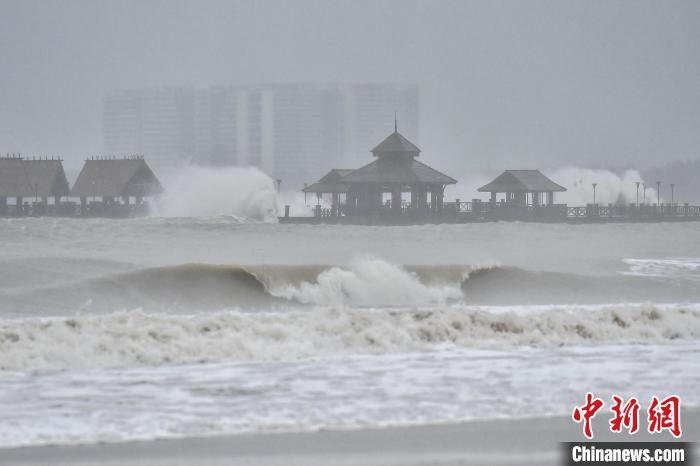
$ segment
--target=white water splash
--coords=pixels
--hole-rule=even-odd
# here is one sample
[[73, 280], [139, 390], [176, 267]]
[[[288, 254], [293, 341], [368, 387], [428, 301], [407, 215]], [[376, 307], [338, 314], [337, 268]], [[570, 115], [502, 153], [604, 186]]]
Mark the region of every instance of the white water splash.
[[270, 288], [269, 292], [275, 296], [312, 304], [338, 306], [347, 305], [370, 306], [386, 306], [443, 304], [448, 301], [462, 299], [461, 283], [466, 276], [459, 277], [451, 283], [433, 284], [426, 284], [420, 281], [419, 277], [397, 265], [378, 258], [366, 257], [353, 261], [348, 268], [333, 267], [321, 273], [314, 282], [303, 282], [299, 285], [289, 284]]
[[276, 193], [273, 180], [259, 169], [251, 167], [223, 167], [215, 168], [196, 166], [190, 166], [181, 169], [163, 179], [165, 193], [155, 207], [155, 215], [167, 217], [200, 217], [229, 216], [238, 218], [244, 221], [252, 221], [275, 222], [277, 218]]
[[[576, 206], [582, 206], [593, 202], [593, 183], [596, 183], [596, 204], [627, 204], [636, 203], [637, 197], [637, 191], [636, 182], [640, 182], [639, 193], [639, 203], [653, 204], [657, 202], [656, 190], [652, 188], [651, 183], [645, 184], [639, 172], [635, 170], [629, 170], [620, 175], [607, 170], [595, 169], [588, 169], [576, 167], [563, 167], [546, 174], [555, 182], [567, 188], [566, 192], [556, 193], [556, 202]], [[643, 190], [646, 186], [646, 196]]]

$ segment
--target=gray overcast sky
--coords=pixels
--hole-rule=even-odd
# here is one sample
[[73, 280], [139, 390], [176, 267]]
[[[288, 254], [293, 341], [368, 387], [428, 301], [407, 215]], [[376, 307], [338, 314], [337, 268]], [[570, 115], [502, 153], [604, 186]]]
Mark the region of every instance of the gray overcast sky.
[[668, 160], [700, 157], [700, 1], [288, 1], [62, 1], [0, 0], [0, 151], [40, 155], [60, 155], [74, 162], [102, 150], [102, 96], [115, 88], [172, 84], [206, 86], [210, 84], [290, 81], [351, 82], [380, 81], [416, 82], [422, 86], [421, 146], [427, 156], [457, 169], [605, 164], [631, 164], [643, 167]]

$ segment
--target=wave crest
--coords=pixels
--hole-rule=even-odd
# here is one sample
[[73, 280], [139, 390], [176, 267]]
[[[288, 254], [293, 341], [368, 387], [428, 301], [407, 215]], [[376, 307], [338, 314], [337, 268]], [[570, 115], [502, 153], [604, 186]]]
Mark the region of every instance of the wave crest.
[[356, 260], [348, 268], [332, 267], [321, 271], [314, 280], [297, 283], [276, 283], [262, 278], [272, 296], [284, 298], [308, 304], [339, 306], [347, 304], [358, 306], [389, 306], [441, 304], [463, 298], [461, 284], [469, 275], [470, 268], [447, 268], [442, 275], [428, 272], [423, 268], [423, 276], [416, 272], [377, 258], [368, 257]]

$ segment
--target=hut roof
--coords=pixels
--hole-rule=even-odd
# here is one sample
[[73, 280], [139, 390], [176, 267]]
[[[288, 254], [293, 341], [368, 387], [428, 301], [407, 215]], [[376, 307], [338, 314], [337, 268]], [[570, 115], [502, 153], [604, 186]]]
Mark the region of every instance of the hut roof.
[[69, 195], [69, 187], [61, 160], [29, 159], [5, 157], [0, 159], [0, 197], [42, 197], [65, 196]]
[[506, 170], [491, 182], [478, 189], [479, 192], [558, 192], [567, 191], [564, 187], [555, 183], [538, 170]]
[[414, 156], [418, 156], [420, 152], [419, 148], [408, 140], [402, 135], [396, 131], [386, 138], [371, 151], [376, 156], [380, 156], [384, 154], [389, 154], [406, 153]]
[[308, 193], [338, 193], [347, 191], [347, 185], [338, 182], [342, 177], [354, 171], [350, 169], [332, 169], [318, 181], [304, 188], [302, 191]]
[[163, 191], [161, 184], [143, 158], [127, 158], [123, 159], [108, 159], [86, 160], [70, 194], [75, 197], [114, 197], [127, 196], [144, 197], [157, 195]]
[[384, 158], [376, 160], [344, 176], [340, 181], [347, 184], [374, 183], [400, 183], [404, 184], [419, 183], [448, 184], [456, 184], [456, 180], [414, 159], [405, 160]]

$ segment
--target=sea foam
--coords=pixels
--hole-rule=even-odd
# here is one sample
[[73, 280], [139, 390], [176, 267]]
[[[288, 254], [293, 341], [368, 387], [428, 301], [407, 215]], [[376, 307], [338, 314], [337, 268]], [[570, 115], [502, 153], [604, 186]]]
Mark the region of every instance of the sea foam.
[[0, 369], [20, 371], [80, 367], [107, 367], [238, 361], [283, 361], [311, 357], [354, 354], [378, 354], [452, 347], [500, 348], [514, 346], [533, 346], [538, 347], [611, 343], [646, 343], [699, 338], [700, 334], [700, 309], [696, 306], [672, 305], [630, 304], [605, 306], [471, 307], [459, 305], [435, 308], [359, 309], [343, 309], [319, 307], [304, 311], [264, 312], [229, 311], [182, 315], [133, 311], [94, 316], [0, 321]]

